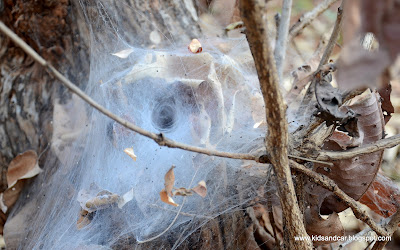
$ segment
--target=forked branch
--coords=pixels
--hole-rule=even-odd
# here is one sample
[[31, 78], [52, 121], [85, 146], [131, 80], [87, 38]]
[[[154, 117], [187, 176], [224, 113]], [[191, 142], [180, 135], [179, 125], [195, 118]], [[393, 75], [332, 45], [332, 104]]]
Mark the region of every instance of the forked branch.
[[290, 171], [288, 159], [288, 126], [286, 118], [286, 109], [280, 89], [279, 82], [274, 56], [269, 39], [267, 26], [265, 16], [265, 1], [259, 0], [241, 0], [240, 5], [241, 15], [246, 28], [246, 34], [254, 60], [264, 100], [266, 111], [268, 127], [268, 134], [266, 137], [266, 146], [270, 151], [270, 159], [277, 177], [277, 183], [279, 196], [283, 214], [283, 223], [286, 230], [284, 236], [284, 243], [286, 248], [291, 249], [312, 249], [312, 243], [309, 241], [295, 241], [295, 236], [300, 236], [307, 237], [302, 215], [299, 208]]

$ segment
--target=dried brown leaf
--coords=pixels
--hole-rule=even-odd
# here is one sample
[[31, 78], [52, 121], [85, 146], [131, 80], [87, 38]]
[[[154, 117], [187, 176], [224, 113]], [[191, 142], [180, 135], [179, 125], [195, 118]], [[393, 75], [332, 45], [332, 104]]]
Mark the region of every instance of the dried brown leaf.
[[16, 184], [18, 180], [32, 178], [38, 174], [42, 171], [38, 164], [38, 157], [35, 151], [29, 150], [21, 154], [20, 154], [13, 159], [8, 166], [7, 177], [8, 189]]
[[[337, 213], [333, 213], [329, 215], [326, 219], [322, 218], [318, 211], [318, 206], [313, 205], [313, 206], [305, 211], [306, 229], [307, 233], [311, 236], [313, 235], [318, 236], [344, 236], [344, 229]], [[335, 242], [337, 241], [322, 241], [318, 240], [313, 242], [315, 247], [316, 246], [322, 245]]]
[[207, 189], [206, 184], [204, 180], [200, 181], [196, 187], [192, 188], [192, 192], [193, 191], [199, 195], [204, 198], [207, 194]]
[[168, 204], [176, 207], [180, 205], [176, 203], [175, 203], [173, 199], [169, 196], [165, 189], [163, 189], [160, 193], [160, 197], [161, 201]]
[[165, 191], [167, 192], [168, 196], [172, 197], [173, 196], [172, 192], [173, 186], [174, 188], [175, 177], [173, 169], [175, 168], [174, 164], [165, 175], [164, 177], [164, 181]]
[[126, 148], [124, 151], [127, 155], [131, 157], [135, 162], [137, 158], [137, 157], [134, 152], [133, 148]]
[[[359, 156], [349, 159], [331, 162], [335, 165], [331, 168], [316, 164], [316, 171], [327, 176], [335, 181], [340, 188], [350, 196], [356, 200], [360, 199], [374, 179], [381, 163], [383, 151], [379, 151], [374, 153]], [[357, 115], [357, 125], [360, 138], [354, 138], [361, 141], [361, 145], [375, 142], [383, 137], [384, 129], [384, 121], [379, 101], [379, 96], [377, 92], [371, 93], [368, 89], [366, 92], [352, 99], [350, 103], [343, 106], [343, 108], [351, 108]], [[348, 207], [341, 202], [333, 195], [329, 195], [324, 201], [321, 207], [321, 213], [330, 215], [331, 211], [340, 212]], [[327, 150], [339, 150], [336, 148], [332, 148], [332, 144], [327, 143], [323, 148]], [[320, 195], [324, 196], [321, 192]]]

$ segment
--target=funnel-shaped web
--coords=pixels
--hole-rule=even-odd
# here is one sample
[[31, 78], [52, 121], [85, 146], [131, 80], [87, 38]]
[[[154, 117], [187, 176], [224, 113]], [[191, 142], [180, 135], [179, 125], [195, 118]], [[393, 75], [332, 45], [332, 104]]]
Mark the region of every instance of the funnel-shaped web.
[[[56, 106], [54, 116], [54, 134], [51, 147], [52, 153], [44, 167], [46, 171], [38, 177], [26, 195], [26, 202], [20, 205], [11, 216], [10, 222], [23, 219], [25, 228], [20, 229], [20, 238], [30, 239], [18, 243], [21, 249], [75, 249], [95, 245], [96, 249], [116, 247], [122, 238], [130, 237], [135, 241], [142, 241], [163, 232], [171, 223], [182, 205], [181, 213], [167, 233], [174, 235], [174, 248], [207, 221], [221, 214], [240, 209], [256, 197], [259, 187], [268, 184], [266, 179], [267, 165], [260, 171], [256, 163], [207, 156], [181, 150], [161, 147], [151, 140], [126, 129], [73, 97], [68, 103]], [[87, 94], [116, 114], [145, 129], [157, 133], [162, 133], [170, 139], [196, 146], [215, 148], [222, 151], [244, 153], [254, 152], [263, 147], [266, 130], [263, 102], [247, 41], [244, 36], [235, 39], [225, 40], [198, 38], [203, 47], [203, 52], [194, 55], [187, 50], [187, 43], [171, 43], [162, 50], [144, 48], [121, 38], [119, 29], [103, 30], [93, 28], [90, 77], [86, 90]], [[85, 218], [90, 222], [77, 226], [81, 210], [82, 193], [122, 195], [133, 189], [133, 199], [120, 208], [115, 204], [96, 211]], [[161, 202], [159, 194], [164, 187], [164, 176], [171, 166], [175, 165], [175, 187], [193, 188], [201, 180], [206, 181], [208, 192], [205, 198], [195, 195], [185, 198], [173, 197], [179, 208]], [[99, 40], [96, 32], [113, 32], [117, 34], [113, 43]], [[123, 150], [132, 147], [138, 159], [134, 162]], [[122, 56], [111, 55], [127, 48], [129, 52]], [[93, 27], [109, 19], [99, 19], [90, 23]]]

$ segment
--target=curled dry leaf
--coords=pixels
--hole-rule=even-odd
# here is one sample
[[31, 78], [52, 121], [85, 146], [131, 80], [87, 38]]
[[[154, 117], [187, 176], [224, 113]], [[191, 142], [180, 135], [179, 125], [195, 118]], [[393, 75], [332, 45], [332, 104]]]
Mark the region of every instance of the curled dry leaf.
[[0, 204], [1, 210], [5, 213], [15, 204], [22, 190], [25, 183], [24, 179], [32, 178], [38, 174], [42, 171], [38, 164], [38, 157], [35, 151], [29, 150], [21, 154], [20, 154], [11, 161], [8, 167], [7, 175], [7, 179], [8, 187], [4, 192], [0, 194]]
[[196, 187], [192, 188], [192, 191], [196, 193], [202, 197], [204, 198], [207, 194], [207, 189], [206, 184], [204, 180], [200, 181]]
[[188, 47], [189, 51], [195, 54], [202, 52], [202, 48], [201, 44], [197, 39], [193, 39], [189, 45]]
[[[344, 229], [342, 225], [339, 217], [337, 213], [333, 213], [329, 215], [326, 219], [322, 218], [319, 213], [318, 206], [312, 206], [305, 211], [306, 229], [307, 233], [311, 236], [313, 235], [318, 236], [344, 236]], [[332, 241], [313, 241], [314, 246], [317, 246], [335, 242], [338, 240]]]
[[127, 49], [111, 54], [113, 55], [123, 59], [127, 58], [133, 51], [133, 49], [131, 48]]
[[320, 74], [316, 76], [318, 79], [315, 85], [315, 95], [317, 100], [319, 113], [318, 112], [318, 116], [324, 119], [328, 125], [340, 123], [341, 124], [346, 124], [354, 118], [355, 116], [354, 112], [349, 108], [347, 109], [341, 109], [339, 108], [342, 104], [343, 97], [339, 90], [333, 87], [328, 80]]
[[24, 180], [19, 180], [14, 186], [5, 190], [4, 192], [0, 194], [0, 207], [3, 213], [7, 213], [8, 210], [15, 204], [18, 199], [21, 192], [24, 186], [25, 182]]
[[165, 183], [164, 181], [165, 191], [167, 192], [168, 196], [172, 197], [173, 196], [172, 191], [174, 185], [175, 179], [174, 171], [172, 170], [176, 167], [173, 165], [172, 165], [168, 172], [165, 174], [164, 179]]
[[180, 205], [176, 203], [175, 204], [174, 200], [170, 197], [165, 189], [161, 189], [163, 190], [160, 193], [160, 197], [161, 201], [170, 205], [172, 205], [176, 207]]
[[8, 189], [16, 184], [18, 180], [32, 178], [38, 174], [42, 171], [38, 165], [38, 157], [35, 151], [29, 150], [21, 154], [20, 154], [11, 161], [8, 167], [7, 176]]
[[126, 148], [124, 151], [127, 155], [131, 157], [135, 162], [137, 158], [137, 157], [134, 152], [133, 148]]
[[[327, 176], [336, 182], [339, 187], [350, 196], [358, 201], [366, 191], [374, 179], [381, 164], [383, 151], [379, 151], [374, 153], [358, 156], [351, 159], [347, 159], [331, 162], [335, 165], [331, 168], [317, 164], [315, 166], [316, 171]], [[373, 143], [382, 138], [384, 133], [384, 122], [378, 93], [367, 90], [361, 95], [355, 97], [347, 104], [342, 108], [351, 108], [357, 115], [357, 121], [358, 137], [354, 140], [360, 142], [359, 146], [365, 144]], [[322, 204], [321, 209], [321, 213], [325, 214], [329, 214], [333, 211], [340, 212], [348, 207], [341, 202], [332, 194], [327, 197]], [[334, 150], [339, 151], [344, 149], [337, 146], [340, 143], [334, 138], [330, 138], [324, 145], [324, 149], [329, 150]], [[346, 142], [340, 141], [342, 147]], [[325, 195], [320, 194], [321, 197]]]

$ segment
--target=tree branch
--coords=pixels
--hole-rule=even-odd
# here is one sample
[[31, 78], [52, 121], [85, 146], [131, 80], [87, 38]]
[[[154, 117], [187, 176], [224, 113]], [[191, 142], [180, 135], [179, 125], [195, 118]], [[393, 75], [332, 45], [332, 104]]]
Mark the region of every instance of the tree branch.
[[311, 178], [309, 180], [330, 191], [334, 194], [341, 199], [341, 201], [347, 205], [352, 209], [355, 216], [360, 220], [366, 223], [373, 230], [380, 236], [390, 236], [387, 231], [387, 230], [378, 225], [366, 212], [361, 209], [361, 204], [349, 196], [339, 188], [335, 182], [329, 178], [323, 175], [317, 173], [307, 168], [302, 165], [290, 160], [291, 168], [304, 174]]
[[316, 18], [329, 8], [330, 6], [338, 0], [324, 0], [312, 10], [302, 15], [298, 21], [290, 28], [289, 33], [289, 40], [291, 40], [295, 37], [307, 26]]
[[300, 211], [297, 201], [288, 161], [288, 132], [286, 116], [286, 107], [280, 92], [279, 79], [277, 75], [275, 62], [268, 35], [265, 15], [265, 1], [259, 0], [241, 0], [240, 5], [241, 15], [246, 28], [246, 34], [255, 63], [266, 109], [268, 128], [268, 134], [266, 138], [266, 148], [271, 150], [270, 158], [274, 168], [277, 178], [277, 183], [280, 201], [282, 207], [284, 228], [286, 229], [284, 236], [285, 247], [289, 249], [312, 249], [312, 243], [309, 241], [295, 241], [295, 236], [301, 236], [308, 237], [303, 222], [303, 216]]
[[316, 160], [327, 161], [340, 160], [345, 159], [349, 159], [358, 156], [368, 154], [375, 152], [380, 151], [387, 148], [391, 148], [400, 144], [400, 134], [399, 134], [388, 138], [382, 139], [374, 143], [365, 145], [347, 150], [343, 151], [321, 151], [318, 156]]
[[292, 3], [292, 0], [283, 0], [282, 10], [282, 14], [280, 18], [276, 44], [274, 54], [276, 62], [276, 66], [279, 79], [282, 81], [283, 70], [286, 52], [287, 42], [288, 32], [290, 20]]
[[317, 71], [324, 65], [327, 63], [335, 45], [341, 29], [343, 17], [343, 8], [345, 0], [342, 0], [342, 2], [338, 10], [336, 21], [330, 38], [327, 45], [318, 67]]

